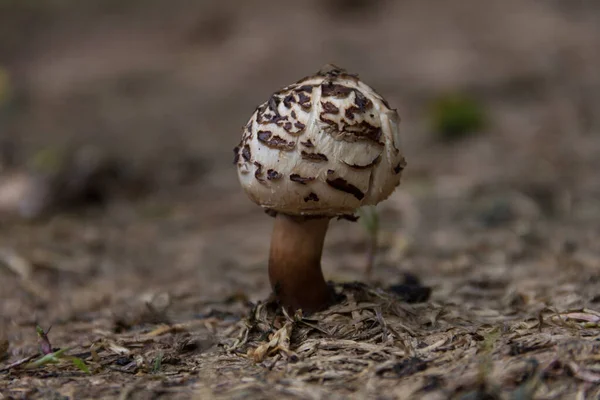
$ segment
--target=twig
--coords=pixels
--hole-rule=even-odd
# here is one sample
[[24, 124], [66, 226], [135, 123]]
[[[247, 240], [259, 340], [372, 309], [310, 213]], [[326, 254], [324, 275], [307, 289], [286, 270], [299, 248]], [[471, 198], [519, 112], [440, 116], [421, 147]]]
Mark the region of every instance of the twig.
[[19, 360], [15, 362], [4, 367], [0, 368], [0, 373], [5, 372], [6, 372], [12, 369], [20, 366], [26, 363], [27, 363], [33, 359], [38, 356], [38, 354], [34, 354]]
[[230, 353], [235, 351], [246, 344], [248, 341], [250, 329], [250, 327], [246, 324], [245, 323], [232, 346], [226, 349], [226, 351]]

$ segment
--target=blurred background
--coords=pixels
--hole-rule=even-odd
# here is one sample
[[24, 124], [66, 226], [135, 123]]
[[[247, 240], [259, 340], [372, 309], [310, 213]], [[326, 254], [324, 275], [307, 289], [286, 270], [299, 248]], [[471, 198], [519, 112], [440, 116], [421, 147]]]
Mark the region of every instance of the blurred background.
[[[438, 299], [456, 292], [463, 272], [513, 277], [540, 276], [538, 261], [518, 270], [512, 265], [547, 254], [577, 253], [582, 266], [597, 261], [600, 207], [600, 3], [594, 0], [459, 0], [451, 1], [418, 0], [194, 1], [187, 0], [157, 1], [0, 0], [0, 121], [1, 157], [0, 197], [2, 258], [9, 268], [0, 271], [1, 312], [7, 319], [38, 318], [50, 298], [53, 304], [42, 316], [47, 318], [127, 304], [143, 290], [168, 290], [172, 293], [200, 293], [208, 298], [241, 291], [256, 300], [269, 294], [265, 265], [272, 220], [246, 198], [237, 181], [232, 152], [253, 109], [278, 89], [318, 70], [323, 64], [334, 63], [356, 74], [382, 94], [401, 115], [403, 144], [408, 165], [400, 189], [379, 208], [382, 232], [375, 280], [412, 270], [427, 275]], [[323, 268], [331, 279], [362, 279], [366, 235], [361, 225], [336, 221], [329, 237]]]

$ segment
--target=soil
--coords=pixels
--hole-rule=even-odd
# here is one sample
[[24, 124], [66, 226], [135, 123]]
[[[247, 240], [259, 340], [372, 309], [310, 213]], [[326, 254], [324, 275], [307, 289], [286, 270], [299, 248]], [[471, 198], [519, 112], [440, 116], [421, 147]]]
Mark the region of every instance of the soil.
[[[32, 219], [6, 211], [0, 225], [0, 399], [283, 398], [316, 399], [596, 399], [600, 396], [600, 131], [600, 8], [594, 1], [462, 0], [452, 2], [335, 0], [296, 2], [151, 2], [4, 1], [0, 6], [0, 72], [9, 77], [10, 94], [0, 95], [3, 156], [1, 196], [12, 176], [29, 172], [41, 157], [84, 146], [97, 152], [115, 175], [79, 174], [85, 168], [73, 161], [63, 162], [60, 173], [104, 182], [92, 189], [53, 189], [54, 204]], [[407, 166], [401, 187], [379, 207], [379, 240], [371, 276], [366, 277], [370, 236], [362, 222], [334, 221], [326, 238], [323, 271], [343, 300], [315, 315], [287, 315], [270, 303], [266, 261], [273, 220], [243, 194], [236, 177], [232, 151], [251, 112], [275, 90], [314, 72], [327, 62], [343, 66], [377, 89], [400, 113]], [[430, 103], [440, 96], [456, 92], [470, 94], [488, 114], [485, 129], [453, 141], [440, 140], [431, 127]], [[63, 349], [85, 363], [87, 369], [68, 358], [27, 369], [27, 362], [40, 358], [36, 324], [46, 331], [51, 350]]]

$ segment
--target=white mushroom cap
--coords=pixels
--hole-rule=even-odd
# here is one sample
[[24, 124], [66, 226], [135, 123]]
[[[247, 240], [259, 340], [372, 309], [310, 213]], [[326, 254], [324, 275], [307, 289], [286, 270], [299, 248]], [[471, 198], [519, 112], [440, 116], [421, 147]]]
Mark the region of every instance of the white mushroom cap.
[[399, 127], [399, 116], [380, 95], [353, 75], [335, 66], [329, 66], [314, 75], [303, 79], [273, 94], [269, 100], [258, 107], [243, 130], [242, 141], [234, 150], [239, 179], [244, 190], [254, 202], [269, 210], [291, 215], [342, 216], [352, 214], [361, 206], [376, 204], [386, 199], [400, 183], [402, 171], [406, 164], [400, 148]]

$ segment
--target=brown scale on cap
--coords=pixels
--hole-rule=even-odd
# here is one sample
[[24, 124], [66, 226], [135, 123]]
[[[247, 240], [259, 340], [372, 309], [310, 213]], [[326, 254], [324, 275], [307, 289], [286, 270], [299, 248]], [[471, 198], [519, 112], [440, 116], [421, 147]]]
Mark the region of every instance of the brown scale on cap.
[[252, 126], [251, 121], [250, 123], [246, 125], [243, 129], [242, 141], [241, 141], [239, 145], [240, 147], [244, 144], [243, 143], [248, 141], [252, 139]]
[[263, 104], [263, 105], [257, 107], [256, 111], [255, 112], [255, 120], [257, 124], [261, 124], [265, 123], [264, 118], [264, 114], [267, 108], [267, 104]]
[[365, 121], [354, 124], [348, 124], [342, 123], [341, 125], [330, 119], [324, 117], [325, 113], [321, 113], [319, 120], [328, 125], [323, 130], [338, 139], [350, 142], [354, 142], [362, 140], [366, 140], [371, 141], [383, 147], [384, 143], [381, 142], [381, 137], [382, 133], [381, 128], [372, 125]]
[[329, 126], [324, 127], [323, 130], [325, 132], [331, 134], [335, 136], [341, 136], [340, 133], [341, 133], [343, 128], [342, 128], [334, 121], [325, 117], [327, 113], [323, 112], [321, 112], [319, 116], [319, 120], [324, 123], [328, 125]]
[[338, 84], [335, 84], [331, 82], [326, 82], [321, 85], [322, 97], [335, 97], [339, 99], [344, 99], [350, 96], [350, 95], [354, 90], [346, 86]]
[[284, 124], [280, 124], [280, 125], [286, 132], [287, 133], [293, 136], [298, 136], [302, 134], [303, 133], [306, 126], [300, 122], [296, 122], [292, 124], [291, 122], [285, 122]]
[[238, 164], [240, 158], [240, 154], [239, 153], [240, 148], [241, 147], [237, 146], [233, 149], [234, 155], [234, 159], [233, 164]]
[[308, 93], [312, 93], [313, 89], [313, 86], [311, 85], [305, 85], [296, 89], [297, 92], [299, 93], [304, 92]]
[[277, 109], [278, 103], [279, 105], [280, 99], [276, 96], [274, 95], [269, 99], [268, 104], [270, 109], [275, 115], [279, 115], [279, 113]]
[[372, 101], [366, 98], [362, 93], [357, 90], [354, 90], [355, 96], [355, 104], [357, 105], [359, 113], [360, 112], [364, 112], [371, 109], [373, 105]]
[[290, 180], [304, 185], [308, 182], [311, 182], [315, 180], [315, 177], [303, 177], [298, 174], [291, 174], [290, 176]]
[[401, 173], [405, 167], [406, 166], [406, 162], [403, 157], [402, 159], [394, 168], [394, 172], [397, 174]]
[[301, 155], [303, 159], [312, 161], [317, 162], [324, 162], [328, 161], [328, 160], [327, 156], [321, 153], [309, 153], [303, 150], [302, 149], [301, 154]]
[[319, 199], [316, 193], [312, 192], [304, 198], [305, 203], [306, 202], [313, 201], [318, 202], [319, 200]]
[[357, 124], [351, 125], [347, 125], [343, 128], [343, 132], [350, 136], [352, 138], [356, 140], [369, 140], [374, 142], [380, 145], [384, 146], [384, 143], [381, 142], [381, 138], [382, 132], [381, 128], [372, 125], [365, 121]]
[[330, 178], [326, 179], [326, 183], [333, 188], [350, 194], [357, 198], [358, 200], [362, 200], [365, 194], [361, 190], [344, 179], [337, 177], [339, 178], [330, 179]]
[[309, 110], [311, 108], [312, 104], [310, 101], [311, 99], [309, 96], [302, 92], [298, 93], [298, 103], [303, 109], [307, 109]]
[[333, 77], [338, 77], [342, 78], [349, 79], [356, 82], [359, 78], [359, 74], [348, 73], [345, 69], [333, 64], [325, 64], [317, 73], [318, 76]]
[[344, 114], [348, 120], [354, 120], [355, 117], [354, 116], [355, 114], [361, 112], [359, 108], [355, 106], [350, 106], [350, 107], [346, 109]]
[[273, 149], [285, 150], [290, 151], [288, 150], [293, 150], [295, 146], [295, 142], [289, 142], [279, 136], [275, 135], [270, 131], [258, 131], [257, 136], [259, 141], [267, 146]]
[[334, 105], [333, 103], [329, 102], [322, 102], [321, 104], [324, 111], [323, 114], [337, 114], [340, 112], [339, 108]]
[[268, 169], [267, 172], [267, 179], [270, 180], [276, 180], [281, 179], [283, 175], [273, 169]]
[[250, 148], [248, 144], [247, 144], [243, 146], [242, 151], [242, 156], [245, 161], [251, 161], [251, 153]]
[[262, 177], [262, 169], [263, 167], [261, 163], [255, 161], [254, 164], [256, 167], [255, 173], [254, 176], [259, 182], [264, 183], [264, 179]]
[[[292, 107], [292, 103], [295, 103], [296, 101], [296, 100], [293, 94], [288, 94], [288, 95], [284, 97], [283, 102], [284, 106], [289, 109], [290, 108]], [[295, 118], [295, 113], [296, 112], [292, 111], [292, 117]]]

